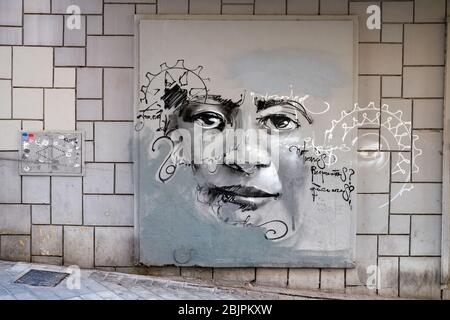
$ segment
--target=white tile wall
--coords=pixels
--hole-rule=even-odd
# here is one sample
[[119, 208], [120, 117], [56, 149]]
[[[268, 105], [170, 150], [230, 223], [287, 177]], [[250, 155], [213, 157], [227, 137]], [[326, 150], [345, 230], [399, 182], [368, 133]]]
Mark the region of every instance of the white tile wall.
[[[103, 267], [130, 272], [133, 260], [133, 187], [131, 145], [133, 131], [132, 116], [133, 41], [132, 13], [251, 14], [349, 14], [357, 14], [360, 20], [360, 47], [359, 106], [373, 102], [377, 107], [388, 98], [400, 98], [400, 108], [407, 109], [402, 117], [413, 121], [414, 134], [419, 134], [426, 154], [417, 160], [421, 169], [411, 178], [419, 183], [410, 183], [411, 151], [375, 150], [359, 153], [358, 186], [358, 232], [356, 248], [357, 268], [349, 270], [224, 268], [212, 269], [190, 268], [180, 274], [229, 281], [251, 281], [294, 288], [307, 288], [373, 295], [376, 291], [365, 288], [367, 266], [378, 263], [382, 273], [379, 296], [402, 296], [439, 297], [439, 224], [441, 208], [441, 183], [428, 183], [439, 180], [440, 161], [438, 148], [430, 150], [430, 146], [438, 146], [442, 127], [444, 63], [444, 0], [431, 2], [422, 0], [377, 2], [336, 0], [223, 0], [159, 0], [23, 0], [26, 19], [22, 18], [22, 1], [0, 0], [0, 55], [0, 150], [17, 150], [17, 132], [20, 128], [31, 130], [67, 128], [84, 130], [86, 134], [85, 155], [91, 170], [85, 177], [51, 179], [51, 204], [37, 204], [33, 202], [49, 201], [46, 189], [37, 191], [26, 177], [22, 183], [17, 171], [17, 152], [0, 152], [0, 157], [12, 160], [0, 160], [0, 179], [9, 181], [7, 186], [0, 184], [0, 257], [55, 264], [76, 264], [88, 267]], [[82, 12], [82, 30], [70, 31], [61, 24], [68, 4], [80, 5]], [[367, 5], [381, 4], [383, 25], [381, 30], [368, 30], [365, 26]], [[38, 98], [29, 98], [29, 106], [12, 96], [14, 92], [44, 92], [46, 115], [39, 114]], [[64, 204], [53, 196], [57, 188], [70, 193], [71, 212], [62, 211]], [[152, 268], [155, 274], [180, 275], [179, 268]], [[361, 130], [360, 143], [364, 142], [362, 132], [371, 132], [377, 137], [378, 123], [368, 131]], [[387, 133], [382, 125], [382, 139]], [[120, 216], [114, 208], [122, 208]], [[31, 233], [30, 219], [34, 225]], [[391, 204], [383, 206], [391, 198]]]

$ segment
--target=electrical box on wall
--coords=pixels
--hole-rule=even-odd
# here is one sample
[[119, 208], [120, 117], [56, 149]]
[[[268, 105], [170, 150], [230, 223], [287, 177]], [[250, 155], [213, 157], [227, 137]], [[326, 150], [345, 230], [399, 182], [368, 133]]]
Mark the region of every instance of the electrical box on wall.
[[83, 133], [74, 131], [54, 132], [41, 131], [39, 132], [33, 131], [20, 131], [19, 166], [19, 171], [21, 175], [50, 175], [73, 176], [79, 176], [83, 175], [83, 165], [84, 161], [83, 150]]

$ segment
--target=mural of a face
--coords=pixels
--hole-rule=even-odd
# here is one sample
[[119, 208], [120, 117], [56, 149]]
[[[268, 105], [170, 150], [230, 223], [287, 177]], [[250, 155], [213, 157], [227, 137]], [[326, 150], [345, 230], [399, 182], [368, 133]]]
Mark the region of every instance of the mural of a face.
[[[240, 100], [236, 102], [221, 96], [212, 94], [195, 98], [179, 104], [179, 108], [170, 117], [170, 136], [175, 137], [180, 129], [188, 131], [190, 136], [201, 143], [201, 150], [220, 150], [219, 154], [207, 155], [203, 151], [201, 162], [192, 165], [193, 173], [198, 184], [196, 188], [196, 201], [200, 211], [214, 216], [222, 223], [243, 227], [262, 227], [265, 231], [266, 239], [271, 240], [287, 239], [297, 231], [301, 222], [302, 214], [302, 200], [309, 170], [290, 147], [302, 145], [301, 134], [302, 127], [312, 124], [312, 119], [300, 103], [286, 99], [260, 97], [244, 89]], [[175, 96], [184, 97], [183, 90], [178, 86], [178, 94], [175, 88], [166, 88], [166, 92], [171, 92], [164, 101], [165, 107], [171, 109]], [[196, 152], [192, 139], [181, 139], [182, 148]], [[202, 137], [196, 137], [200, 132]]]
[[356, 130], [352, 130], [355, 98], [355, 45], [354, 21], [265, 20], [144, 20], [139, 22], [139, 97], [136, 116], [137, 146], [136, 190], [140, 261], [145, 264], [220, 267], [349, 267], [354, 263], [356, 176], [356, 153], [351, 143], [356, 137]]

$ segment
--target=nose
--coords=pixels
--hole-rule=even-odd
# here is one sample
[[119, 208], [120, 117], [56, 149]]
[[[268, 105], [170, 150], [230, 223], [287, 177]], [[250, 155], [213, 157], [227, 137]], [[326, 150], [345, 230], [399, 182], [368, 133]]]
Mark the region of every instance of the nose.
[[[247, 128], [249, 129], [241, 129], [233, 130], [226, 138], [227, 147], [224, 156], [224, 165], [236, 172], [247, 175], [253, 175], [261, 169], [270, 167], [272, 164], [271, 153], [269, 149], [269, 136], [265, 130], [261, 129]], [[232, 139], [231, 144], [229, 139]]]

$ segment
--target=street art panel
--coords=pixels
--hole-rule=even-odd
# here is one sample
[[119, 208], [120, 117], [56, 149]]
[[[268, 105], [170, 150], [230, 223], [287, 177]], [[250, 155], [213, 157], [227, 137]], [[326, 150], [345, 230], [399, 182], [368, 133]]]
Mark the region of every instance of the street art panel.
[[356, 49], [353, 20], [269, 20], [189, 20], [156, 18], [139, 22], [137, 107], [135, 117], [135, 127], [138, 147], [136, 173], [137, 217], [139, 262], [149, 265], [212, 266], [248, 266], [353, 267], [355, 234], [357, 158], [356, 147], [358, 112], [355, 102]]

